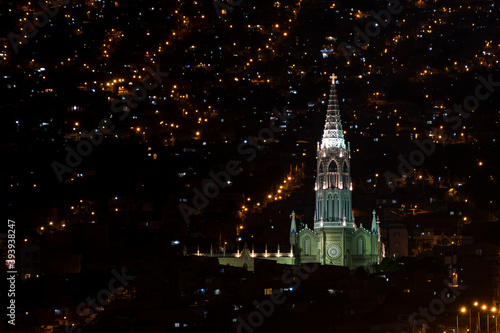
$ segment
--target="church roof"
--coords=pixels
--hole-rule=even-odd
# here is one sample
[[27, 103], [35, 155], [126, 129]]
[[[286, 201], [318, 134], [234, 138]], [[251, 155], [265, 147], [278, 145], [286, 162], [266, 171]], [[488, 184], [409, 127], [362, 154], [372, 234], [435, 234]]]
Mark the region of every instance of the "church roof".
[[331, 88], [330, 92], [326, 118], [325, 125], [322, 142], [322, 146], [326, 148], [334, 147], [339, 148], [346, 149], [346, 146], [342, 127], [340, 114], [340, 110], [338, 102], [338, 98], [336, 88], [336, 77], [333, 73], [331, 77], [332, 81]]

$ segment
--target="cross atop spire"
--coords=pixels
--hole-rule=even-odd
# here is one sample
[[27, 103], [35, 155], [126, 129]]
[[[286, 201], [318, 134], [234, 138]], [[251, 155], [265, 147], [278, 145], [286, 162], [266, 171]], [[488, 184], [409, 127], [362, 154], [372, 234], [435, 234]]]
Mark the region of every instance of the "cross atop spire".
[[346, 146], [343, 133], [340, 115], [340, 109], [338, 103], [338, 99], [336, 89], [336, 81], [337, 77], [333, 72], [330, 78], [332, 81], [328, 105], [325, 125], [322, 143], [322, 146], [328, 148], [333, 147], [346, 149]]

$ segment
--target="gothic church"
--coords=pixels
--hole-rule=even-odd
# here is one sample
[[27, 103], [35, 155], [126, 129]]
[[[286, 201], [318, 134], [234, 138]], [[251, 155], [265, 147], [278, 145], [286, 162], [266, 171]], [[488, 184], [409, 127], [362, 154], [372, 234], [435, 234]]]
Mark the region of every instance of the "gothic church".
[[246, 268], [253, 271], [255, 258], [273, 260], [281, 264], [298, 265], [305, 263], [319, 263], [323, 265], [335, 265], [347, 267], [353, 269], [360, 266], [367, 267], [380, 262], [382, 250], [381, 246], [379, 221], [374, 210], [370, 229], [366, 229], [361, 225], [357, 228], [352, 211], [352, 184], [350, 174], [350, 149], [349, 144], [345, 142], [341, 121], [336, 88], [336, 75], [331, 76], [332, 81], [323, 136], [317, 147], [317, 171], [315, 187], [315, 203], [314, 226], [312, 231], [306, 226], [300, 230], [297, 229], [294, 212], [292, 214], [290, 232], [290, 253], [281, 252], [278, 244], [276, 253], [269, 253], [266, 244], [264, 253], [256, 253], [252, 245], [251, 251], [245, 246], [241, 253], [238, 245], [237, 253], [227, 254], [213, 253], [212, 248], [209, 254], [200, 254], [199, 249], [196, 255], [218, 257], [219, 264]]
[[292, 217], [290, 232], [290, 242], [295, 259], [294, 264], [318, 262], [323, 265], [336, 265], [348, 267], [352, 269], [361, 266], [368, 266], [378, 263], [380, 250], [380, 232], [379, 221], [374, 211], [370, 230], [356, 226], [352, 212], [352, 184], [350, 174], [350, 150], [349, 143], [346, 144], [343, 133], [336, 89], [336, 75], [331, 76], [332, 81], [323, 136], [317, 147], [317, 171], [315, 187], [315, 198], [314, 231], [306, 227], [301, 230], [297, 230], [294, 213]]

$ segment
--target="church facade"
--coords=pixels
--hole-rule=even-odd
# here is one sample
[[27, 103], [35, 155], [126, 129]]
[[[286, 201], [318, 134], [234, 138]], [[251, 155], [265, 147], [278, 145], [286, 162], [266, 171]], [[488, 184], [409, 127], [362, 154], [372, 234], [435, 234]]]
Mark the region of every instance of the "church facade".
[[217, 257], [221, 265], [229, 265], [253, 270], [255, 258], [273, 260], [281, 264], [298, 265], [305, 263], [319, 263], [323, 265], [335, 265], [347, 267], [353, 269], [360, 266], [367, 267], [380, 262], [381, 247], [379, 221], [374, 210], [371, 225], [367, 230], [362, 224], [357, 227], [352, 211], [352, 185], [350, 173], [351, 157], [349, 143], [346, 144], [343, 133], [336, 89], [336, 76], [332, 75], [332, 82], [322, 140], [317, 144], [317, 170], [315, 186], [315, 210], [312, 230], [307, 225], [298, 231], [293, 211], [291, 218], [289, 252], [281, 252], [278, 244], [276, 252], [269, 252], [266, 244], [264, 253], [256, 253], [252, 245], [251, 251], [246, 245], [240, 253], [239, 246], [237, 253], [229, 255], [210, 252], [210, 256]]
[[335, 265], [353, 268], [375, 264], [379, 262], [380, 246], [380, 230], [379, 221], [374, 211], [370, 228], [366, 229], [361, 225], [357, 227], [352, 211], [352, 185], [350, 173], [350, 160], [351, 156], [349, 143], [346, 144], [342, 127], [336, 87], [336, 76], [332, 75], [332, 81], [323, 136], [317, 147], [317, 169], [315, 187], [315, 202], [314, 229], [309, 229], [307, 226], [301, 230], [297, 230], [294, 213], [292, 213], [290, 232], [290, 244], [293, 249], [296, 264], [316, 262], [325, 265]]

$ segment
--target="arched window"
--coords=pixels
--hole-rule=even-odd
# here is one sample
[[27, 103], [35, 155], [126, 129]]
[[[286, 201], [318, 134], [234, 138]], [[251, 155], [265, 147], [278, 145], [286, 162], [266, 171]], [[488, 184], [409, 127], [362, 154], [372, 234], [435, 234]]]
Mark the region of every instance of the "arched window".
[[343, 166], [343, 172], [342, 179], [343, 187], [347, 189], [350, 187], [349, 180], [349, 173], [348, 166], [346, 161], [344, 161]]
[[326, 207], [325, 218], [328, 219], [329, 215], [330, 211], [329, 213], [330, 204], [329, 206], [330, 195], [328, 195], [327, 198]]
[[338, 197], [336, 193], [333, 198], [333, 215], [334, 219], [338, 219], [339, 217], [340, 205], [339, 207], [340, 202]]
[[350, 220], [348, 214], [348, 203], [347, 199], [344, 199], [344, 215], [348, 221]]
[[318, 198], [318, 213], [320, 217], [323, 217], [324, 216], [323, 205], [322, 206], [323, 199], [322, 195], [319, 195]]
[[317, 206], [316, 210], [317, 209], [318, 217], [319, 219], [322, 215], [323, 217], [323, 212], [321, 210], [321, 206], [322, 196], [319, 194], [318, 193], [316, 204], [317, 202]]
[[334, 161], [336, 160], [332, 160], [329, 164], [328, 168], [328, 172], [336, 172], [338, 171], [338, 167], [336, 162]]
[[358, 255], [363, 255], [364, 253], [364, 239], [363, 237], [359, 237], [358, 240]]
[[306, 237], [304, 241], [304, 255], [310, 255], [310, 238], [308, 237]]
[[333, 214], [332, 215], [333, 202], [333, 198], [332, 194], [328, 194], [327, 198], [326, 207], [326, 217], [327, 219], [331, 219]]

